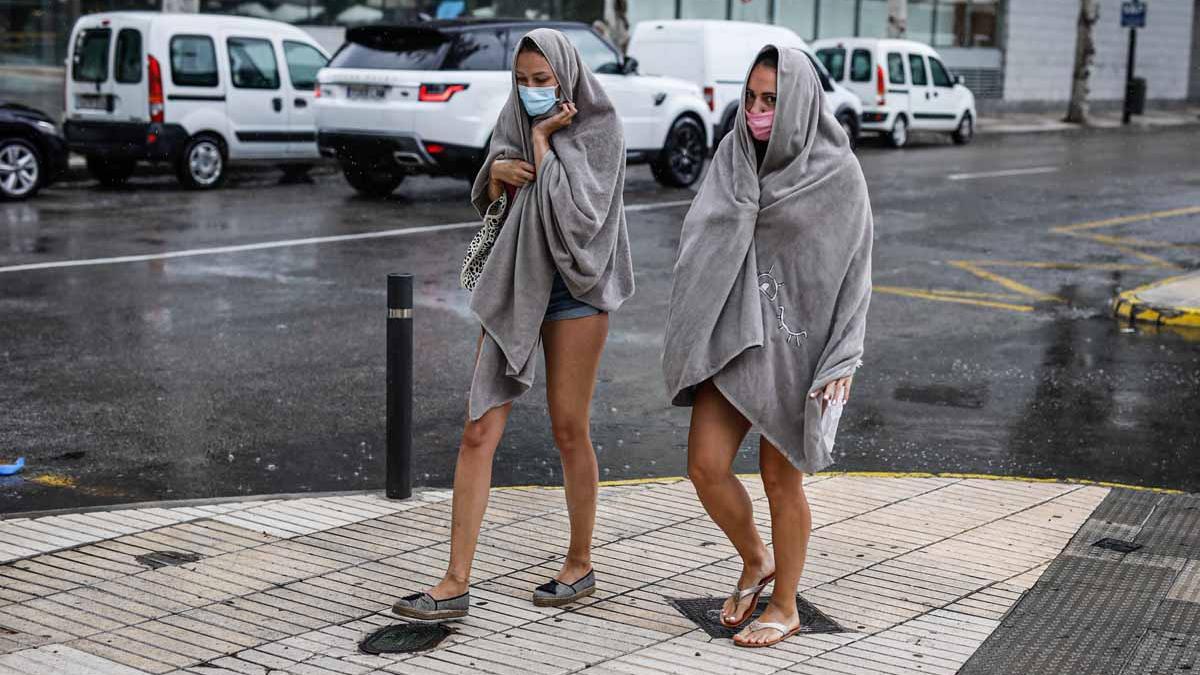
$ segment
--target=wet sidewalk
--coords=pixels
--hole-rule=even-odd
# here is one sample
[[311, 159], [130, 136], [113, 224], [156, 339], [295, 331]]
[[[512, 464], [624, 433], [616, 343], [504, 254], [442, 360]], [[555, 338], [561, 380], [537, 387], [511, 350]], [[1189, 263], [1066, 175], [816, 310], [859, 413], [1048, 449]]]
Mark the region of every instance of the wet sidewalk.
[[1116, 315], [1136, 321], [1165, 325], [1187, 326], [1200, 327], [1200, 272], [1173, 277], [1123, 292], [1114, 300], [1113, 308]]
[[[704, 512], [689, 481], [674, 479], [602, 487], [594, 553], [599, 591], [579, 604], [560, 609], [532, 607], [530, 591], [556, 571], [566, 539], [567, 517], [561, 489], [515, 488], [494, 490], [476, 563], [470, 618], [449, 623], [452, 633], [430, 652], [372, 657], [357, 650], [359, 641], [380, 626], [402, 622], [388, 613], [393, 598], [433, 584], [448, 555], [450, 493], [428, 490], [403, 503], [365, 494], [163, 508], [155, 507], [0, 520], [0, 675], [177, 673], [220, 674], [493, 673], [497, 674], [775, 672], [868, 674], [955, 673], [993, 634], [1013, 607], [1065, 553], [1088, 556], [1090, 539], [1102, 536], [1136, 537], [1126, 520], [1135, 519], [1161, 495], [1089, 485], [950, 477], [820, 475], [806, 482], [815, 525], [800, 593], [841, 626], [843, 632], [800, 635], [771, 650], [745, 650], [709, 636], [670, 605], [667, 599], [725, 595], [740, 571], [735, 552]], [[1183, 596], [1185, 608], [1197, 609], [1194, 571], [1182, 586], [1156, 571], [1156, 589]], [[765, 537], [770, 533], [765, 497], [757, 477], [745, 476]], [[1141, 498], [1135, 509], [1119, 511], [1117, 521], [1096, 509], [1104, 502]], [[1096, 529], [1079, 530], [1092, 517]]]
[[[978, 134], [1025, 133], [1079, 131], [1091, 129], [1118, 129], [1122, 127], [1120, 110], [1092, 112], [1087, 126], [1063, 122], [1067, 107], [1064, 101], [1062, 109], [1047, 113], [1003, 113], [981, 114], [977, 127]], [[1172, 110], [1146, 109], [1145, 114], [1132, 116], [1130, 127], [1136, 129], [1163, 128], [1200, 125], [1200, 106], [1188, 106]]]

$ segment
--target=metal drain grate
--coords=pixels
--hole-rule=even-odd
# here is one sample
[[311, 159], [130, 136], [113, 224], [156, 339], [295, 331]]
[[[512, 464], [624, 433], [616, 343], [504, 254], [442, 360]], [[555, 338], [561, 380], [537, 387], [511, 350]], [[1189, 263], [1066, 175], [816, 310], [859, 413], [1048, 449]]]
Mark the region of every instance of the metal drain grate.
[[[725, 598], [666, 598], [680, 613], [697, 625], [713, 638], [730, 638], [742, 629], [740, 627], [735, 629], [726, 628], [720, 621], [720, 614]], [[800, 633], [823, 633], [846, 632], [848, 631], [813, 605], [798, 595], [796, 599], [802, 626]], [[756, 618], [766, 609], [770, 596], [762, 596], [759, 600], [751, 618]]]
[[1138, 550], [1144, 545], [1133, 542], [1111, 538], [1104, 538], [1093, 543], [1092, 546], [1109, 550], [1121, 553], [1129, 553]]
[[359, 649], [365, 653], [375, 655], [387, 653], [404, 653], [421, 651], [435, 648], [452, 631], [440, 624], [395, 624], [381, 628], [359, 642]]
[[141, 564], [154, 569], [169, 566], [181, 565], [186, 563], [197, 562], [203, 557], [196, 553], [180, 551], [156, 551], [136, 556], [135, 560]]

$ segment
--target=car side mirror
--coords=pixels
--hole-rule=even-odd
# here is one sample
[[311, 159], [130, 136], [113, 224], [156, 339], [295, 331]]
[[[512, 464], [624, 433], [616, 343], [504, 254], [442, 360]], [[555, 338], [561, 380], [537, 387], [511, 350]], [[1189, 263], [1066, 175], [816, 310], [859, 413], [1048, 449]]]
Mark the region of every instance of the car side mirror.
[[953, 78], [953, 83], [956, 85], [965, 85], [965, 81], [964, 77], [960, 74], [955, 74]]
[[636, 58], [630, 57], [626, 57], [622, 65], [622, 69], [621, 71], [623, 75], [627, 75], [636, 74], [638, 71], [638, 62]]

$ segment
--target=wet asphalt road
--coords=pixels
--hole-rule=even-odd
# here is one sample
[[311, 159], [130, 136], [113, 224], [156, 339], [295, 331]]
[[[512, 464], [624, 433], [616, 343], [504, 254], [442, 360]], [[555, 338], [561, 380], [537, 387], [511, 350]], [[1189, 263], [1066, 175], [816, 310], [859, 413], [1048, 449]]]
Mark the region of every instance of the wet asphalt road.
[[[383, 474], [385, 274], [404, 270], [417, 276], [414, 473], [417, 485], [450, 485], [477, 332], [456, 274], [472, 228], [168, 258], [13, 270], [20, 265], [155, 254], [473, 221], [464, 181], [411, 179], [388, 201], [361, 200], [335, 173], [323, 172], [310, 183], [281, 185], [274, 172], [249, 172], [218, 193], [184, 192], [168, 177], [139, 177], [128, 190], [103, 190], [86, 183], [58, 185], [27, 204], [0, 204], [0, 464], [23, 454], [29, 465], [21, 477], [0, 479], [0, 513], [110, 502], [381, 487]], [[860, 151], [876, 216], [875, 284], [865, 360], [839, 435], [837, 470], [956, 472], [1082, 478], [1200, 491], [1200, 334], [1124, 327], [1107, 315], [1113, 292], [1200, 266], [1200, 213], [1096, 222], [1200, 205], [1200, 134], [1189, 130], [992, 137], [963, 148], [932, 141], [899, 152], [872, 145]], [[593, 432], [604, 480], [684, 473], [687, 411], [668, 406], [659, 374], [659, 347], [678, 232], [690, 191], [659, 189], [643, 166], [630, 169], [626, 202], [647, 207], [628, 214], [639, 292], [613, 320], [595, 403]], [[496, 462], [495, 484], [556, 483], [560, 474], [546, 416], [544, 390], [536, 388], [517, 404]], [[754, 472], [757, 458], [748, 442], [735, 468]], [[1054, 227], [1092, 223], [1065, 234]], [[978, 176], [1014, 168], [1028, 173]]]

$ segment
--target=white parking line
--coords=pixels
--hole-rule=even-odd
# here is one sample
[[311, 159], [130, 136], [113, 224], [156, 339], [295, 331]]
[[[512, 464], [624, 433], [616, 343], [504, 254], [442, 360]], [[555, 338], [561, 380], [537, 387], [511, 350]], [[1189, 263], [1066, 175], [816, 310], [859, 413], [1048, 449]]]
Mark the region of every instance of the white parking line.
[[[86, 259], [66, 260], [14, 265], [0, 268], [0, 273], [92, 266], [109, 265], [212, 255], [298, 246], [406, 236], [480, 227], [480, 221], [472, 221], [402, 228], [360, 233], [273, 241], [146, 254]], [[626, 207], [626, 212], [638, 212], [677, 207], [691, 204], [690, 199], [666, 202], [630, 205]]]
[[957, 173], [948, 175], [948, 179], [955, 181], [999, 177], [1051, 173], [1059, 171], [1059, 167], [1051, 166], [1035, 167], [1019, 169], [999, 170], [995, 171], [971, 173]]

